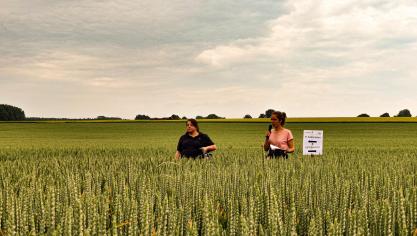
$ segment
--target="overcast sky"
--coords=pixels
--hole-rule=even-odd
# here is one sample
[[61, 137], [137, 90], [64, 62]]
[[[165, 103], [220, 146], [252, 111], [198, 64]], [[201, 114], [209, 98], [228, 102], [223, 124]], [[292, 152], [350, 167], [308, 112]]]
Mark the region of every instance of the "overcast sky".
[[361, 113], [378, 116], [385, 112], [395, 115], [399, 110], [407, 108], [417, 116], [417, 0], [347, 0], [343, 1], [321, 0], [297, 0], [281, 1], [259, 0], [223, 1], [197, 0], [129, 0], [90, 0], [0, 0], [0, 104], [9, 104], [22, 108], [27, 116], [84, 118], [105, 115], [132, 119], [138, 114], [160, 117], [176, 114], [189, 117], [213, 113], [230, 118], [239, 118], [249, 114], [255, 117], [269, 108], [285, 111], [289, 117], [332, 116], [355, 116]]

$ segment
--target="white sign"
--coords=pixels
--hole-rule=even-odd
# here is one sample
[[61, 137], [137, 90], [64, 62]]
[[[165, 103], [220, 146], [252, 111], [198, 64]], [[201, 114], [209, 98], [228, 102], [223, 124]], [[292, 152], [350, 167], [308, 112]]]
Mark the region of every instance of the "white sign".
[[304, 130], [303, 149], [303, 155], [322, 155], [323, 151], [323, 131], [321, 130]]

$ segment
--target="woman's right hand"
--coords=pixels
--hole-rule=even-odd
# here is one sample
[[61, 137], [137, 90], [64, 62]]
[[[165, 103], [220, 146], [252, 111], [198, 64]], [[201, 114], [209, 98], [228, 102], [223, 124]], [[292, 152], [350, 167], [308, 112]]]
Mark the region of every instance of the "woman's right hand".
[[270, 133], [269, 131], [266, 132], [265, 141], [263, 147], [266, 152], [269, 148], [270, 143], [269, 139]]

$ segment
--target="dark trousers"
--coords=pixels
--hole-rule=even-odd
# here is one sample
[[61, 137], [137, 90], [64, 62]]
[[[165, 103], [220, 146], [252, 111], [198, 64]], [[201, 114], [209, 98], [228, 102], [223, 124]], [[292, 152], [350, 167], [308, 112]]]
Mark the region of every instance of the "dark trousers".
[[288, 154], [283, 150], [278, 149], [274, 150], [269, 149], [268, 152], [267, 157], [270, 158], [283, 158], [288, 159]]

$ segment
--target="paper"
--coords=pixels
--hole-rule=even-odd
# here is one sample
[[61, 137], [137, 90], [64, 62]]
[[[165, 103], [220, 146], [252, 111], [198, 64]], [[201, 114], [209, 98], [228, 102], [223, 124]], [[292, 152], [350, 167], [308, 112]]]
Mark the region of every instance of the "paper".
[[270, 149], [273, 150], [279, 150], [281, 149], [277, 146], [270, 144]]
[[303, 155], [322, 155], [323, 153], [323, 130], [304, 130], [303, 149]]

